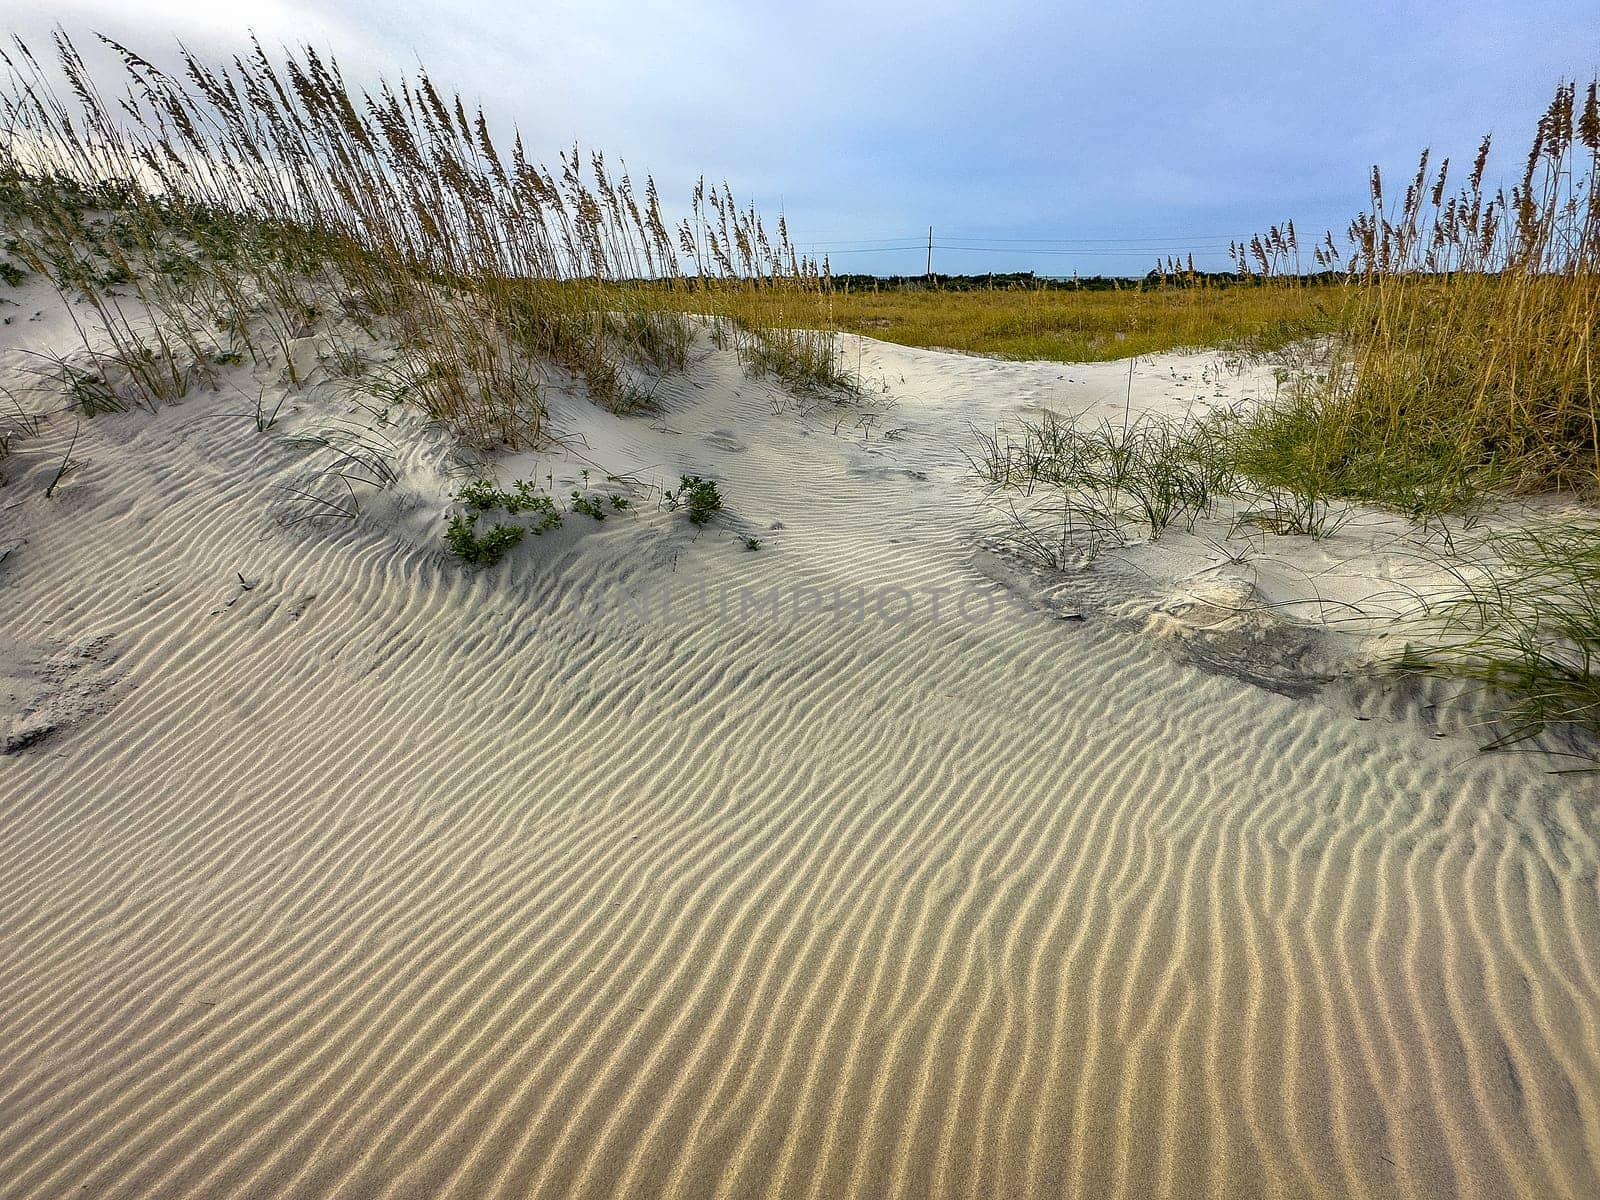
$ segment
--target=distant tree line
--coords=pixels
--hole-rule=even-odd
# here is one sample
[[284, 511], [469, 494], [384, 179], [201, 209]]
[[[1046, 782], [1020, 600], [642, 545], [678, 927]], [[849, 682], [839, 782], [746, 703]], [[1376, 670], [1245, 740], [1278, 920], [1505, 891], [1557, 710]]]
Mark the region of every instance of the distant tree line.
[[[826, 277], [834, 289], [847, 292], [944, 290], [951, 291], [1008, 290], [1083, 291], [1155, 290], [1160, 288], [1261, 286], [1267, 281], [1263, 275], [1233, 271], [1214, 272], [1181, 270], [1172, 272], [1153, 269], [1142, 277], [1101, 275], [1060, 277], [1039, 275], [1034, 272], [999, 272], [979, 274], [888, 275], [836, 274]], [[1273, 275], [1275, 286], [1294, 281], [1307, 286], [1333, 285], [1344, 280], [1344, 274], [1333, 270], [1297, 275]]]

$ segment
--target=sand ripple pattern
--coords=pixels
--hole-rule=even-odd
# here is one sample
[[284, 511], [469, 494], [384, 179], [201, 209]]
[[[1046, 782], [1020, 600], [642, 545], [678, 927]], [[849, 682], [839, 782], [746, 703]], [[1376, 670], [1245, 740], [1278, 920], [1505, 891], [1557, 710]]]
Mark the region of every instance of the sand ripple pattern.
[[[1600, 924], [1594, 808], [1581, 787], [1399, 721], [1370, 720], [1191, 669], [1122, 632], [1049, 620], [886, 624], [811, 612], [789, 621], [657, 620], [585, 603], [598, 581], [648, 576], [641, 525], [621, 519], [482, 575], [370, 527], [319, 535], [278, 531], [262, 512], [259, 439], [246, 420], [199, 422], [188, 408], [113, 450], [114, 426], [0, 581], [4, 635], [23, 643], [108, 634], [128, 691], [92, 724], [0, 762], [0, 1197], [205, 1197], [1591, 1197], [1600, 1193]], [[878, 451], [854, 449], [855, 476], [821, 459], [818, 433], [714, 461], [731, 497], [787, 524], [760, 555], [707, 537], [682, 561], [719, 583], [960, 585], [979, 579], [961, 547], [948, 441], [925, 446], [930, 481], [872, 471]], [[746, 443], [799, 427], [771, 414]], [[235, 570], [260, 583], [228, 608]], [[708, 428], [761, 410], [707, 413]]]

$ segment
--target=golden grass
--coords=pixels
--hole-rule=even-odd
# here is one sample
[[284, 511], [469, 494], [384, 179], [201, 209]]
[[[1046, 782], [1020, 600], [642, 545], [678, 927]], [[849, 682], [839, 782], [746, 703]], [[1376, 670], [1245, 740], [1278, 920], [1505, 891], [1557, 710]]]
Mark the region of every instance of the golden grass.
[[[1423, 512], [1460, 503], [1486, 487], [1527, 490], [1600, 488], [1600, 403], [1595, 388], [1600, 350], [1600, 102], [1600, 82], [1591, 82], [1581, 97], [1575, 84], [1561, 84], [1538, 126], [1517, 183], [1493, 191], [1484, 180], [1491, 142], [1485, 137], [1464, 182], [1455, 187], [1448, 159], [1434, 167], [1425, 151], [1401, 198], [1391, 200], [1375, 167], [1370, 180], [1371, 207], [1350, 224], [1348, 257], [1340, 253], [1330, 235], [1315, 252], [1318, 266], [1343, 270], [1347, 300], [1341, 319], [1344, 353], [1290, 421], [1305, 433], [1283, 443], [1300, 458], [1322, 464], [1335, 491]], [[1255, 239], [1235, 255], [1242, 270], [1254, 262], [1267, 271], [1298, 254], [1292, 226]]]
[[909, 346], [947, 349], [1014, 359], [1100, 361], [1183, 348], [1241, 343], [1268, 349], [1331, 327], [1344, 302], [1340, 288], [1272, 286], [1140, 288], [1132, 283], [1126, 289], [1111, 291], [1024, 288], [962, 291], [836, 291], [828, 298], [826, 314], [836, 328]]
[[[1371, 209], [1352, 223], [1347, 256], [1327, 237], [1314, 257], [1336, 286], [1305, 286], [1297, 276], [1300, 245], [1292, 222], [1235, 248], [1238, 282], [1224, 287], [1178, 271], [1179, 285], [1115, 290], [849, 291], [833, 286], [828, 267], [797, 255], [782, 217], [770, 228], [724, 186], [697, 185], [687, 218], [670, 223], [647, 176], [640, 189], [597, 154], [564, 153], [554, 171], [493, 140], [486, 117], [436, 89], [424, 71], [368, 94], [347, 87], [336, 65], [308, 48], [272, 61], [261, 50], [216, 69], [185, 54], [183, 77], [168, 76], [125, 47], [107, 44], [120, 61], [101, 87], [68, 37], [53, 35], [53, 73], [19, 41], [0, 55], [0, 208], [17, 262], [87, 302], [93, 340], [152, 405], [188, 387], [187, 362], [241, 354], [283, 358], [329, 296], [409, 350], [412, 394], [481, 444], [538, 441], [543, 424], [539, 363], [556, 363], [584, 381], [595, 400], [621, 409], [642, 401], [638, 375], [679, 367], [691, 332], [681, 313], [704, 313], [749, 366], [802, 388], [849, 386], [835, 332], [843, 329], [909, 345], [1021, 358], [1090, 361], [1221, 344], [1268, 350], [1317, 333], [1335, 333], [1336, 359], [1273, 450], [1324, 473], [1333, 492], [1428, 509], [1489, 484], [1592, 487], [1600, 482], [1600, 412], [1593, 387], [1600, 269], [1600, 104], [1563, 84], [1542, 120], [1519, 185], [1492, 193], [1485, 184], [1486, 140], [1463, 187], [1424, 157], [1402, 200], [1389, 202], [1374, 171]], [[141, 311], [161, 318], [151, 336], [136, 328]]]
[[[84, 348], [101, 368], [130, 376], [140, 403], [175, 400], [192, 382], [191, 363], [242, 356], [283, 361], [332, 298], [370, 331], [394, 338], [407, 352], [402, 390], [480, 445], [534, 443], [543, 436], [542, 367], [551, 363], [581, 379], [596, 402], [620, 409], [646, 402], [638, 377], [683, 366], [690, 289], [734, 297], [759, 280], [763, 294], [822, 292], [827, 271], [794, 251], [782, 216], [770, 230], [755, 208], [737, 206], [730, 189], [697, 185], [688, 218], [672, 225], [648, 176], [640, 188], [597, 153], [563, 152], [556, 171], [527, 158], [520, 137], [496, 143], [485, 114], [438, 90], [424, 70], [365, 92], [347, 85], [336, 63], [308, 47], [270, 58], [261, 48], [216, 67], [183, 51], [181, 75], [167, 74], [132, 50], [101, 38], [118, 64], [95, 72], [66, 33], [56, 32], [43, 60], [18, 38], [0, 52], [0, 216], [13, 269], [36, 272], [84, 307]], [[791, 375], [833, 360], [831, 339], [759, 319], [767, 306], [725, 327], [749, 367]]]
[[1180, 285], [1112, 290], [857, 291], [826, 296], [827, 319], [839, 328], [905, 344], [1019, 358], [1094, 361], [1189, 347], [1235, 344], [1263, 351], [1323, 333], [1329, 357], [1298, 373], [1284, 395], [1252, 415], [1240, 465], [1266, 483], [1385, 504], [1421, 516], [1462, 505], [1486, 489], [1600, 491], [1600, 189], [1600, 84], [1560, 86], [1540, 122], [1516, 184], [1497, 190], [1485, 183], [1490, 144], [1486, 137], [1464, 181], [1457, 186], [1447, 161], [1434, 166], [1425, 152], [1401, 197], [1389, 198], [1376, 168], [1370, 178], [1371, 207], [1351, 223], [1346, 252], [1328, 234], [1312, 255], [1328, 285], [1307, 286], [1299, 275], [1301, 246], [1292, 222], [1232, 248], [1240, 284], [1218, 288], [1175, 268]]

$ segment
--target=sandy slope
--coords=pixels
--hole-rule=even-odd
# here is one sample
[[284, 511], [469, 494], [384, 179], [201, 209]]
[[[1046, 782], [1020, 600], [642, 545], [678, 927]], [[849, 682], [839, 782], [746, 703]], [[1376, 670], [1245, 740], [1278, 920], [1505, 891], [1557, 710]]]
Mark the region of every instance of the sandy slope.
[[[0, 465], [0, 686], [25, 744], [0, 757], [0, 1196], [1594, 1196], [1600, 1189], [1600, 923], [1593, 791], [1533, 756], [1481, 756], [1447, 710], [1404, 688], [1262, 686], [1157, 637], [1093, 590], [1060, 595], [978, 548], [985, 525], [961, 470], [966, 426], [1040, 404], [1123, 406], [1127, 366], [1002, 365], [867, 343], [860, 367], [895, 403], [868, 429], [831, 408], [803, 414], [709, 348], [655, 418], [614, 418], [574, 403], [560, 415], [570, 443], [606, 470], [634, 472], [639, 511], [530, 540], [499, 567], [474, 574], [440, 553], [452, 446], [406, 413], [378, 417], [315, 389], [263, 435], [237, 393], [199, 394], [175, 409], [84, 422], [72, 472], [52, 499], [41, 496], [74, 428], [59, 414]], [[364, 496], [359, 522], [282, 524], [315, 453], [284, 438], [336, 419], [387, 439], [401, 480]], [[1138, 368], [1137, 405], [1169, 407], [1266, 386], [1178, 356]], [[701, 534], [643, 490], [683, 469], [722, 479], [730, 520]], [[931, 613], [880, 588], [1004, 598], [990, 620]], [[580, 486], [579, 459], [559, 453], [503, 467]], [[739, 607], [740, 585], [782, 603]]]

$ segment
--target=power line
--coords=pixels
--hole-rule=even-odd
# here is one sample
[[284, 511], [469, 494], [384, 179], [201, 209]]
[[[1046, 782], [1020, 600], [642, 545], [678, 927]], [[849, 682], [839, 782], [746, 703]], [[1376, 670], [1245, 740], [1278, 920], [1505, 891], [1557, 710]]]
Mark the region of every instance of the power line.
[[[1128, 243], [1140, 244], [1206, 242], [1236, 240], [1238, 235], [1214, 234], [1183, 236], [1048, 238], [1012, 238], [979, 233], [947, 231], [939, 236], [946, 240], [996, 242], [1000, 243], [1060, 245], [1065, 246], [1088, 244], [1100, 245]], [[903, 241], [913, 243], [925, 241], [925, 234], [899, 236], [891, 235], [874, 238], [828, 240], [819, 238], [816, 244], [849, 245], [876, 242]]]
[[[976, 242], [1010, 245], [1113, 248], [1125, 246], [1130, 248], [1183, 247], [1228, 243], [1236, 240], [1236, 235], [1154, 235], [1143, 237], [1057, 238], [1013, 238], [955, 232], [944, 235], [945, 241]], [[881, 244], [896, 244], [892, 248], [920, 249], [925, 247], [925, 234], [885, 236], [851, 239], [818, 239], [804, 243], [809, 247], [821, 248], [867, 246], [876, 248]], [[936, 239], [935, 248], [943, 243]]]
[[[1182, 253], [1171, 247], [1118, 247], [1068, 249], [1037, 247], [1024, 250], [1017, 247], [960, 245], [936, 243], [934, 248], [959, 252], [1016, 254], [1021, 253], [1077, 256], [1086, 255], [1155, 255]], [[1183, 249], [1201, 252], [1217, 252], [1226, 248], [1222, 246], [1188, 245]]]
[[808, 243], [812, 245], [827, 246], [845, 246], [871, 243], [909, 241], [914, 242], [920, 246], [925, 240], [925, 234], [915, 235], [885, 235], [852, 239], [819, 240]]
[[1163, 243], [1183, 244], [1229, 240], [1236, 240], [1237, 235], [1230, 236], [1225, 234], [1184, 236], [1180, 235], [1154, 235], [1143, 237], [1066, 238], [1009, 238], [979, 234], [971, 235], [958, 232], [946, 235], [957, 240], [978, 240], [988, 242], [1038, 244], [1075, 245], [1079, 244], [1108, 245], [1123, 243], [1137, 243], [1141, 245]]
[[[830, 254], [894, 253], [905, 253], [920, 252], [925, 248], [925, 244], [905, 246], [869, 247], [854, 249], [833, 249]], [[807, 251], [817, 249], [816, 245], [799, 245], [797, 249]]]
[[[1045, 247], [987, 246], [947, 243], [934, 240], [931, 249], [965, 253], [1008, 254], [1041, 254], [1075, 256], [1155, 256], [1185, 253], [1219, 253], [1227, 250], [1224, 244], [1186, 244], [1181, 248], [1149, 246], [1058, 248]], [[922, 252], [929, 247], [924, 243], [893, 246], [872, 246], [830, 249], [813, 244], [800, 245], [799, 249], [809, 252], [820, 250], [832, 256], [889, 253], [913, 254]]]

